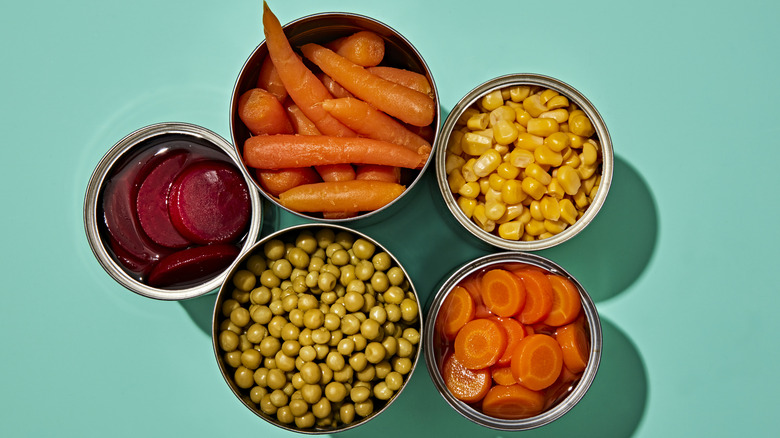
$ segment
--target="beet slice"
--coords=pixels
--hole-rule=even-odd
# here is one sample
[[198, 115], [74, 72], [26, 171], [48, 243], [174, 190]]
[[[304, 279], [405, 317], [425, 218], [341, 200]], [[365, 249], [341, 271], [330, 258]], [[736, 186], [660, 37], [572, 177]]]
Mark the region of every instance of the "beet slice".
[[184, 151], [177, 151], [170, 154], [151, 171], [142, 182], [138, 190], [136, 205], [138, 218], [141, 226], [146, 235], [158, 244], [171, 248], [183, 248], [193, 243], [178, 232], [171, 221], [168, 210], [168, 193], [173, 182], [176, 177], [186, 165], [189, 154]]
[[209, 160], [196, 162], [184, 169], [174, 181], [171, 187], [168, 204], [170, 218], [175, 228], [184, 236], [194, 242], [202, 244], [230, 242], [239, 237], [244, 231], [250, 219], [251, 207], [247, 185], [240, 172], [233, 166], [225, 162]]
[[137, 216], [135, 199], [138, 189], [139, 180], [148, 174], [151, 164], [157, 162], [154, 157], [149, 160], [136, 161], [108, 180], [103, 190], [102, 197], [103, 220], [109, 235], [109, 245], [125, 268], [136, 273], [146, 271], [163, 256], [170, 254], [170, 250], [156, 244], [147, 237], [141, 228]]
[[148, 285], [155, 287], [165, 287], [173, 285], [191, 283], [202, 280], [219, 272], [231, 264], [240, 252], [236, 246], [229, 244], [215, 244], [184, 249], [176, 252], [162, 259], [151, 271], [148, 278]]

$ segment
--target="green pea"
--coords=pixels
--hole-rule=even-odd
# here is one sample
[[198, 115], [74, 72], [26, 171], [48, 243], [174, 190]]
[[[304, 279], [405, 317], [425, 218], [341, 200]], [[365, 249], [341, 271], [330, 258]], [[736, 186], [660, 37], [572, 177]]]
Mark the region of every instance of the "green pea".
[[347, 311], [352, 312], [357, 312], [362, 309], [364, 302], [363, 295], [356, 292], [347, 292], [344, 297], [344, 305]]
[[346, 404], [342, 404], [339, 410], [339, 417], [344, 424], [350, 424], [354, 421], [355, 417], [355, 408], [353, 404], [349, 403], [344, 403]]
[[344, 266], [349, 264], [350, 259], [349, 255], [347, 251], [343, 249], [337, 249], [330, 257], [330, 263], [336, 266]]
[[266, 357], [272, 357], [281, 349], [281, 344], [278, 338], [270, 336], [263, 339], [259, 345], [259, 350], [262, 355]]
[[345, 356], [351, 355], [354, 350], [355, 346], [354, 341], [350, 338], [342, 338], [339, 342], [337, 346], [337, 351], [341, 354]]
[[402, 374], [408, 374], [411, 370], [412, 366], [412, 362], [410, 358], [399, 357], [395, 357], [392, 362], [392, 366], [393, 370]]
[[393, 369], [391, 363], [387, 361], [383, 361], [375, 364], [376, 373], [376, 377], [380, 379], [384, 379]]
[[235, 287], [241, 290], [245, 291], [249, 291], [254, 288], [257, 280], [256, 275], [252, 272], [248, 270], [239, 270], [234, 274], [233, 279], [233, 283]]
[[352, 250], [356, 257], [363, 260], [369, 260], [374, 254], [376, 247], [374, 244], [362, 238], [358, 238], [360, 239], [355, 240], [352, 246]]
[[392, 391], [398, 391], [402, 387], [403, 383], [403, 375], [396, 371], [392, 371], [385, 377], [385, 382], [388, 388]]
[[289, 424], [294, 422], [294, 417], [291, 412], [289, 406], [283, 406], [278, 409], [276, 413], [278, 421], [284, 424]]
[[313, 362], [306, 362], [302, 367], [300, 371], [301, 376], [304, 382], [308, 384], [314, 384], [319, 383], [322, 376], [321, 370], [317, 364]]
[[377, 322], [381, 325], [385, 323], [387, 319], [387, 310], [382, 306], [376, 305], [371, 307], [369, 311], [369, 318]]
[[300, 310], [306, 311], [317, 308], [319, 306], [319, 302], [316, 297], [310, 294], [302, 294], [299, 298], [298, 302], [298, 306]]
[[286, 318], [280, 315], [275, 315], [268, 324], [267, 327], [269, 334], [274, 337], [279, 338], [281, 337], [281, 333], [282, 329], [288, 322]]
[[272, 270], [268, 269], [261, 274], [260, 279], [260, 283], [264, 286], [269, 288], [273, 288], [278, 287], [281, 283], [281, 279], [274, 274]]
[[381, 343], [377, 342], [370, 342], [366, 347], [365, 352], [366, 358], [369, 362], [373, 364], [377, 364], [381, 362], [385, 359], [386, 351], [384, 347]]
[[343, 248], [347, 250], [352, 248], [355, 240], [355, 236], [351, 232], [343, 231], [339, 231], [335, 237], [335, 242], [340, 244]]
[[[328, 346], [332, 347], [336, 347], [338, 344], [343, 338], [343, 332], [340, 331], [342, 330], [332, 330], [334, 331], [330, 331], [330, 339], [328, 342]], [[327, 328], [323, 327], [323, 329], [327, 330]]]
[[[381, 271], [377, 270], [373, 274], [370, 280], [371, 286], [375, 291], [381, 293], [387, 291], [390, 286], [388, 279], [385, 273]], [[387, 299], [385, 296], [385, 300]]]
[[242, 352], [241, 357], [241, 364], [246, 368], [254, 371], [260, 367], [262, 361], [262, 357], [259, 351], [253, 349], [249, 349]]
[[378, 322], [372, 319], [366, 319], [361, 323], [360, 332], [366, 339], [371, 340], [375, 339], [380, 336], [381, 326]]
[[287, 355], [280, 349], [274, 357], [275, 362], [278, 369], [287, 372], [293, 371], [295, 368], [295, 359]]
[[259, 367], [254, 373], [253, 377], [257, 385], [261, 387], [267, 387], [267, 376], [270, 369], [263, 367]]
[[336, 285], [337, 279], [336, 275], [330, 272], [324, 272], [320, 274], [317, 282], [317, 286], [324, 292], [332, 291]]
[[389, 281], [391, 285], [396, 286], [400, 286], [405, 281], [405, 276], [403, 270], [399, 267], [396, 266], [389, 269], [386, 273]]
[[395, 286], [391, 286], [384, 291], [383, 296], [385, 303], [400, 305], [404, 301], [406, 296], [404, 291], [399, 287]]
[[308, 255], [313, 253], [317, 248], [317, 241], [311, 233], [307, 231], [303, 231], [296, 237], [295, 246], [301, 249]]
[[282, 343], [281, 350], [286, 356], [297, 357], [301, 348], [300, 342], [296, 339], [289, 339], [291, 340], [286, 340]]
[[220, 333], [219, 338], [220, 347], [225, 351], [232, 351], [238, 349], [239, 339], [239, 335], [229, 330], [225, 330]]
[[418, 306], [416, 301], [409, 298], [404, 298], [400, 304], [400, 307], [403, 320], [409, 322], [413, 321], [417, 318], [418, 314]]
[[325, 386], [324, 395], [330, 402], [335, 403], [339, 403], [346, 397], [347, 393], [346, 389], [343, 383], [335, 381], [332, 381]]
[[362, 281], [367, 281], [371, 279], [375, 271], [373, 264], [369, 261], [364, 259], [359, 262], [355, 267], [355, 274], [356, 278]]
[[315, 348], [311, 345], [306, 345], [301, 347], [298, 354], [300, 358], [307, 362], [311, 362], [315, 360], [317, 355]]
[[231, 293], [231, 297], [239, 303], [242, 304], [246, 304], [250, 299], [250, 295], [248, 291], [240, 290], [242, 289], [235, 288]]
[[251, 320], [250, 315], [248, 309], [242, 307], [238, 307], [231, 312], [230, 316], [230, 320], [239, 327], [243, 327], [249, 324], [250, 320]]
[[296, 308], [291, 310], [288, 315], [289, 321], [297, 327], [300, 328], [304, 326], [303, 322], [303, 318], [304, 312], [300, 308]]
[[291, 400], [289, 404], [290, 412], [291, 410], [292, 415], [296, 417], [300, 417], [304, 415], [304, 414], [308, 412], [308, 404], [304, 400], [300, 399]]
[[259, 275], [267, 268], [266, 259], [258, 254], [252, 254], [247, 260], [246, 265], [247, 269], [255, 275]]
[[368, 362], [365, 352], [359, 351], [352, 354], [349, 359], [349, 363], [352, 369], [359, 373], [365, 369], [369, 364], [369, 360]]
[[298, 296], [295, 294], [289, 294], [284, 296], [282, 300], [282, 308], [286, 311], [284, 312], [289, 312], [294, 309], [298, 307]]
[[403, 335], [402, 333], [403, 338], [409, 341], [413, 345], [417, 345], [420, 340], [420, 334], [418, 330], [412, 327], [410, 327], [403, 330]]
[[258, 386], [254, 386], [250, 391], [250, 399], [251, 399], [253, 403], [259, 404], [264, 396], [269, 393], [268, 392], [265, 388]]
[[333, 312], [329, 312], [324, 315], [323, 325], [327, 330], [334, 331], [339, 329], [341, 324], [341, 318]]
[[287, 383], [287, 379], [283, 371], [277, 368], [273, 368], [268, 370], [266, 379], [268, 388], [272, 390], [282, 389]]
[[386, 382], [383, 381], [378, 383], [374, 386], [373, 393], [376, 398], [383, 401], [388, 400], [393, 396], [393, 392], [388, 386]]
[[281, 259], [274, 261], [271, 267], [271, 271], [275, 274], [274, 275], [281, 279], [288, 279], [292, 273], [292, 265], [289, 260], [285, 259]]
[[357, 371], [357, 379], [361, 382], [371, 382], [375, 379], [376, 375], [376, 371], [373, 365], [368, 364], [362, 371]]
[[318, 384], [305, 384], [301, 389], [301, 393], [302, 399], [311, 405], [317, 403], [322, 397], [322, 387]]
[[327, 348], [326, 344], [328, 344], [331, 338], [331, 333], [327, 330], [323, 326], [312, 331], [312, 340], [315, 345], [315, 349], [318, 346], [324, 346]]
[[228, 299], [223, 302], [222, 307], [222, 312], [225, 317], [229, 317], [232, 311], [237, 308], [242, 306], [234, 299]]
[[390, 336], [385, 336], [382, 342], [382, 344], [386, 351], [387, 357], [391, 357], [396, 355], [398, 350], [398, 341], [396, 337]]
[[241, 358], [242, 352], [238, 350], [236, 350], [225, 353], [224, 358], [225, 362], [232, 368], [236, 368], [241, 365]]
[[310, 256], [306, 251], [299, 247], [295, 247], [290, 250], [287, 255], [287, 259], [290, 264], [294, 267], [300, 269], [304, 269], [308, 267], [310, 262]]
[[303, 322], [305, 327], [314, 330], [319, 329], [323, 324], [324, 320], [324, 316], [322, 311], [318, 308], [312, 308], [304, 311]]
[[371, 390], [368, 388], [360, 386], [352, 388], [350, 392], [350, 399], [355, 403], [360, 403], [365, 401], [369, 398], [371, 394]]
[[362, 417], [366, 417], [373, 413], [374, 409], [372, 399], [368, 398], [365, 402], [359, 403], [355, 403], [355, 410], [356, 414]]
[[359, 320], [354, 314], [349, 314], [342, 317], [341, 322], [341, 330], [343, 334], [348, 335], [353, 335], [357, 333], [360, 329], [361, 322]]
[[260, 286], [253, 289], [250, 293], [250, 301], [254, 304], [264, 305], [270, 302], [271, 297], [271, 293], [269, 288], [264, 286]]
[[330, 416], [331, 412], [331, 403], [327, 397], [322, 397], [319, 401], [312, 405], [311, 408], [313, 415], [317, 418], [324, 418]]
[[319, 248], [326, 248], [327, 246], [335, 241], [335, 234], [333, 230], [328, 228], [322, 228], [315, 233], [315, 237], [317, 241]]
[[271, 401], [270, 393], [262, 397], [260, 404], [260, 408], [262, 412], [268, 415], [275, 415], [278, 409]]
[[284, 242], [278, 239], [273, 239], [267, 242], [266, 242], [263, 248], [264, 254], [268, 260], [277, 260], [284, 257], [286, 250]]

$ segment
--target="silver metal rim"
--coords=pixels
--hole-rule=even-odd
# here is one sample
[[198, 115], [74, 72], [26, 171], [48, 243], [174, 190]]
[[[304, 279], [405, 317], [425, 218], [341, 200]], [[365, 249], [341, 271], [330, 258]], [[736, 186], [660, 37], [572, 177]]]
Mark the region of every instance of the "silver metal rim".
[[[90, 247], [94, 255], [105, 271], [116, 281], [126, 288], [140, 295], [150, 298], [162, 300], [181, 300], [200, 296], [215, 290], [223, 281], [226, 275], [226, 271], [204, 283], [183, 289], [167, 289], [155, 288], [139, 282], [127, 274], [124, 270], [112, 257], [102, 241], [98, 227], [98, 207], [97, 203], [103, 183], [115, 164], [135, 145], [148, 139], [167, 134], [180, 134], [200, 138], [218, 147], [230, 157], [235, 163], [239, 161], [231, 144], [214, 132], [193, 124], [173, 122], [166, 122], [143, 127], [129, 134], [114, 145], [103, 157], [94, 170], [88, 183], [84, 203], [84, 218], [85, 230]], [[252, 213], [246, 240], [240, 252], [239, 257], [253, 244], [259, 233], [262, 221], [262, 201], [253, 184], [248, 182]]]
[[[612, 180], [614, 161], [613, 149], [610, 135], [600, 114], [589, 100], [577, 90], [566, 83], [554, 78], [542, 75], [526, 73], [505, 75], [485, 82], [472, 90], [458, 102], [449, 114], [437, 138], [435, 151], [436, 159], [435, 166], [439, 190], [448, 208], [460, 224], [476, 237], [496, 247], [520, 251], [535, 251], [552, 247], [572, 238], [584, 229], [596, 216], [606, 200]], [[602, 178], [595, 198], [583, 216], [561, 233], [549, 238], [530, 242], [506, 240], [483, 230], [464, 214], [458, 205], [448, 186], [445, 164], [448, 140], [458, 118], [462, 112], [484, 95], [494, 90], [515, 85], [537, 85], [556, 90], [565, 95], [585, 112], [593, 123], [600, 141], [602, 152]]]
[[306, 229], [330, 228], [336, 232], [343, 231], [353, 234], [357, 238], [364, 238], [389, 255], [393, 261], [404, 273], [409, 283], [409, 287], [418, 303], [420, 331], [421, 337], [425, 331], [425, 324], [422, 304], [412, 280], [405, 268], [394, 255], [375, 239], [363, 233], [339, 224], [317, 223], [296, 225], [277, 231], [262, 238], [237, 259], [230, 268], [218, 292], [212, 316], [212, 347], [218, 367], [224, 380], [235, 396], [252, 412], [260, 418], [280, 428], [293, 432], [312, 435], [328, 434], [345, 431], [364, 424], [378, 416], [399, 398], [413, 376], [422, 353], [423, 341], [419, 343], [409, 374], [405, 379], [403, 385], [381, 409], [364, 418], [349, 425], [335, 429], [299, 429], [280, 423], [270, 416], [264, 414], [252, 406], [251, 401], [247, 401], [247, 397], [242, 394], [226, 371], [218, 341], [219, 330], [218, 323], [221, 313], [221, 304], [227, 298], [233, 289], [229, 281], [240, 266], [258, 249], [271, 240], [294, 234]]
[[[434, 93], [434, 102], [436, 113], [433, 124], [435, 131], [432, 145], [433, 149], [441, 131], [440, 125], [441, 115], [439, 95], [431, 70], [418, 50], [407, 38], [390, 26], [376, 19], [362, 15], [349, 13], [318, 13], [299, 18], [284, 25], [282, 29], [301, 25], [312, 21], [333, 19], [344, 21], [359, 21], [362, 27], [379, 28], [390, 33], [408, 46], [416, 59], [422, 67]], [[433, 150], [417, 176], [398, 198], [380, 209], [350, 218], [318, 218], [288, 209], [280, 204], [278, 200], [265, 192], [252, 175], [242, 159], [238, 160], [239, 167], [247, 179], [257, 190], [267, 200], [281, 209], [301, 218], [326, 223], [351, 223], [371, 218], [400, 204], [410, 191], [420, 182], [426, 170], [434, 159], [435, 154]], [[252, 64], [253, 59], [260, 54], [267, 55], [266, 41], [262, 41], [253, 51], [243, 65], [235, 82], [231, 97], [230, 114], [231, 138], [233, 142], [234, 153], [239, 157], [239, 148], [237, 136], [234, 127], [239, 122], [235, 109], [240, 98], [239, 87], [240, 81], [244, 73]]]
[[[432, 381], [440, 394], [450, 406], [463, 416], [473, 422], [493, 429], [509, 431], [527, 430], [545, 425], [561, 417], [578, 403], [588, 390], [596, 375], [600, 362], [602, 347], [602, 332], [600, 320], [595, 305], [587, 292], [579, 282], [559, 265], [545, 258], [531, 253], [504, 252], [484, 256], [461, 266], [442, 283], [427, 311], [425, 324], [426, 330], [423, 337], [425, 361]], [[582, 301], [582, 308], [588, 321], [591, 346], [588, 363], [580, 381], [572, 392], [563, 400], [552, 408], [536, 416], [517, 420], [500, 419], [488, 416], [476, 410], [467, 404], [455, 398], [446, 387], [434, 355], [433, 335], [436, 318], [446, 296], [462, 279], [475, 272], [490, 266], [511, 262], [524, 263], [539, 267], [568, 278], [578, 287]]]

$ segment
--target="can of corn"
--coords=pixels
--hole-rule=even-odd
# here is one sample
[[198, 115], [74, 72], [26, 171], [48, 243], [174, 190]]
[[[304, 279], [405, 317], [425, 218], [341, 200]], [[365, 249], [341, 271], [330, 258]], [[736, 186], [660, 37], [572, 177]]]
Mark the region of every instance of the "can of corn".
[[467, 93], [455, 106], [446, 119], [436, 143], [435, 169], [439, 190], [450, 212], [468, 232], [492, 246], [510, 250], [535, 251], [558, 245], [580, 233], [596, 216], [606, 199], [610, 188], [614, 164], [612, 142], [605, 123], [593, 104], [575, 88], [555, 78], [537, 74], [510, 74], [487, 81]]

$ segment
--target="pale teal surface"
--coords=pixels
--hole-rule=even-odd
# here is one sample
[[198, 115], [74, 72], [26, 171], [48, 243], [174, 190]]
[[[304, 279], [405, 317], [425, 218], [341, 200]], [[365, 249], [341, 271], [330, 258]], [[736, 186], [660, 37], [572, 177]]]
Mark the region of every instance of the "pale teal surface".
[[[780, 142], [778, 2], [664, 1], [642, 2], [527, 1], [449, 2], [342, 0], [276, 1], [269, 3], [283, 23], [315, 12], [346, 11], [374, 17], [403, 33], [421, 51], [434, 75], [445, 115], [466, 91], [490, 78], [513, 72], [541, 73], [559, 78], [585, 93], [600, 111], [612, 135], [616, 159], [612, 192], [601, 214], [587, 231], [563, 246], [540, 253], [563, 265], [589, 289], [603, 318], [604, 350], [601, 369], [587, 397], [560, 421], [527, 433], [504, 433], [478, 427], [452, 412], [436, 393], [422, 362], [407, 389], [382, 417], [344, 435], [359, 436], [474, 436], [689, 437], [774, 436], [779, 426], [777, 364], [780, 360], [777, 271]], [[0, 123], [2, 130], [2, 276], [5, 282], [0, 312], [0, 435], [6, 437], [101, 436], [266, 437], [291, 435], [260, 421], [237, 401], [219, 376], [207, 332], [213, 296], [183, 303], [154, 301], [131, 293], [114, 282], [96, 262], [86, 242], [82, 218], [83, 197], [90, 174], [103, 154], [123, 136], [145, 125], [166, 121], [194, 122], [229, 138], [228, 107], [233, 83], [242, 64], [262, 38], [260, 0], [201, 1], [142, 0], [130, 2], [73, 0], [68, 2], [4, 2], [0, 16], [2, 48]], [[357, 227], [383, 242], [407, 267], [423, 300], [443, 275], [467, 260], [491, 251], [463, 235], [445, 215], [431, 169], [409, 205], [388, 224]], [[300, 222], [293, 217], [270, 210], [264, 231]]]

